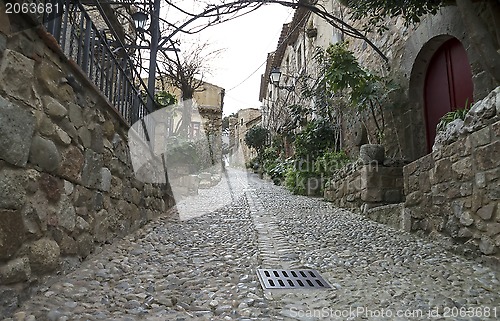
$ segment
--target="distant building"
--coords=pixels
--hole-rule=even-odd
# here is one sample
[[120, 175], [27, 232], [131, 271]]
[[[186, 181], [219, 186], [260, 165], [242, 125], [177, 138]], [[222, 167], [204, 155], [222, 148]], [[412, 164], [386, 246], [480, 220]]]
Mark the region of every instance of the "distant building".
[[[202, 86], [195, 92], [192, 101], [186, 102], [181, 102], [181, 93], [180, 89], [173, 87], [163, 87], [163, 90], [175, 96], [178, 103], [166, 107], [153, 113], [162, 121], [155, 124], [154, 131], [154, 138], [155, 150], [162, 151], [167, 148], [168, 142], [176, 136], [182, 140], [185, 139], [195, 142], [200, 150], [200, 157], [210, 159], [213, 164], [219, 163], [222, 158], [222, 112], [224, 101], [224, 96], [225, 90], [221, 87], [211, 84], [207, 82], [203, 82]], [[187, 137], [180, 134], [180, 126], [181, 126], [184, 108], [191, 108], [191, 117], [189, 125], [187, 129]]]
[[[218, 86], [204, 81], [202, 85], [194, 94], [191, 116], [191, 122], [188, 131], [189, 139], [195, 139], [200, 137], [202, 127], [206, 130], [210, 129], [205, 125], [209, 125], [211, 131], [220, 131], [222, 127], [222, 112], [224, 101], [224, 88]], [[170, 106], [165, 109], [170, 115], [166, 131], [166, 136], [171, 136], [177, 132], [182, 118], [182, 111], [179, 104], [176, 106]], [[181, 90], [175, 87], [168, 87], [163, 89], [174, 95], [179, 103], [181, 100]]]
[[247, 108], [247, 109], [238, 110], [237, 117], [230, 118], [230, 128], [231, 132], [230, 136], [231, 140], [230, 144], [231, 150], [230, 163], [234, 166], [245, 166], [245, 163], [257, 156], [256, 151], [248, 147], [245, 142], [245, 136], [248, 130], [254, 126], [261, 125], [262, 119], [262, 115], [260, 110], [255, 108]]

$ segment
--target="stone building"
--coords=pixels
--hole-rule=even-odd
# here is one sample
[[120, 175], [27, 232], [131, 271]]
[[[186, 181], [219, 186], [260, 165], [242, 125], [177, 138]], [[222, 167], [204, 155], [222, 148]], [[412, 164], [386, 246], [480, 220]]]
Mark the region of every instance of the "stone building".
[[[269, 54], [266, 69], [262, 77], [259, 97], [263, 104], [264, 116], [264, 123], [268, 123], [272, 132], [280, 129], [281, 124], [289, 115], [285, 107], [298, 103], [311, 106], [311, 101], [301, 101], [298, 87], [292, 92], [278, 88], [269, 82], [269, 74], [273, 67], [279, 67], [282, 72], [281, 86], [298, 84], [305, 76], [314, 77], [315, 71], [313, 56], [315, 47], [325, 48], [331, 43], [335, 43], [341, 40], [349, 40], [349, 46], [365, 69], [396, 80], [401, 87], [397, 97], [393, 97], [390, 108], [386, 108], [385, 115], [387, 122], [387, 136], [392, 138], [384, 142], [389, 155], [410, 160], [414, 160], [429, 153], [435, 136], [435, 125], [441, 116], [454, 108], [464, 108], [466, 100], [470, 103], [485, 97], [496, 86], [492, 78], [487, 74], [482, 66], [479, 54], [468, 37], [457, 6], [449, 5], [439, 10], [437, 14], [424, 17], [420, 23], [406, 27], [401, 17], [390, 19], [385, 23], [389, 30], [381, 34], [371, 33], [367, 36], [381, 51], [388, 59], [388, 63], [362, 40], [349, 38], [322, 19], [298, 7], [291, 22], [284, 25], [275, 52]], [[343, 144], [345, 149], [357, 156], [360, 147], [354, 144], [360, 118], [347, 111], [342, 123], [344, 134]], [[327, 11], [356, 27], [360, 27], [360, 23], [349, 21], [349, 9], [336, 1], [320, 1]], [[484, 2], [479, 1], [474, 5], [490, 30], [494, 33], [495, 23]], [[450, 88], [435, 86], [433, 82], [448, 83], [446, 69], [435, 67], [440, 64], [458, 66], [453, 69], [455, 79], [465, 79], [459, 82], [449, 83]], [[440, 102], [439, 92], [445, 91], [456, 92], [458, 96], [446, 97], [446, 102]], [[371, 121], [367, 118], [363, 120], [369, 132], [373, 132]], [[436, 105], [449, 106], [445, 109], [438, 111]], [[437, 88], [438, 93], [433, 92], [431, 88]]]
[[[345, 37], [322, 20], [297, 8], [292, 21], [284, 26], [275, 52], [269, 54], [265, 73], [262, 77], [260, 99], [263, 104], [264, 117], [272, 132], [279, 132], [280, 124], [274, 124], [273, 114], [279, 114], [281, 122], [288, 117], [287, 107], [297, 102], [314, 109], [314, 105], [309, 101], [300, 100], [297, 84], [306, 75], [315, 76], [311, 48], [318, 46], [323, 48], [340, 40], [349, 40], [349, 47], [366, 70], [392, 79], [400, 86], [384, 107], [386, 126], [384, 145], [387, 158], [371, 169], [368, 165], [346, 168], [330, 180], [325, 189], [325, 197], [342, 206], [360, 209], [374, 219], [411, 231], [419, 231], [460, 244], [466, 244], [472, 252], [498, 256], [500, 245], [498, 190], [499, 182], [499, 161], [484, 162], [488, 159], [499, 159], [497, 126], [499, 100], [496, 88], [498, 84], [484, 67], [484, 61], [463, 21], [459, 9], [454, 5], [445, 5], [434, 15], [427, 15], [417, 24], [406, 26], [400, 17], [385, 20], [386, 33], [368, 33], [368, 37], [380, 50], [387, 61], [362, 40]], [[342, 132], [342, 147], [354, 160], [358, 157], [361, 145], [367, 143], [375, 126], [368, 116], [347, 108], [340, 117]], [[442, 138], [436, 139], [436, 124], [443, 115], [450, 111], [466, 106], [475, 103], [464, 123], [446, 130], [454, 139]], [[472, 15], [477, 16], [492, 35], [497, 34], [499, 8], [494, 2], [474, 1]], [[327, 10], [355, 27], [361, 27], [361, 23], [349, 21], [349, 8], [336, 1], [319, 1]], [[269, 82], [269, 74], [273, 67], [279, 67], [282, 72], [281, 87], [295, 85], [294, 90], [280, 89]], [[500, 48], [497, 37], [492, 38], [495, 48]]]
[[[179, 200], [188, 195], [196, 194], [199, 187], [209, 187], [219, 181], [220, 175], [223, 147], [222, 136], [222, 112], [224, 101], [224, 89], [218, 86], [203, 81], [200, 87], [195, 91], [193, 99], [188, 101], [181, 101], [181, 91], [174, 87], [162, 88], [176, 97], [177, 103], [158, 110], [152, 114], [155, 119], [154, 134], [155, 149], [166, 157], [166, 166], [170, 184], [175, 199]], [[186, 137], [180, 129], [183, 122], [183, 115], [186, 111], [186, 107], [190, 109], [190, 122], [187, 129]], [[189, 151], [190, 146], [194, 146], [193, 155], [177, 155], [176, 147]], [[201, 184], [198, 183], [202, 176]], [[169, 161], [174, 158], [177, 161]]]
[[[202, 133], [201, 131], [203, 127], [207, 128], [203, 123], [209, 124], [214, 126], [213, 131], [222, 131], [222, 114], [224, 102], [224, 88], [218, 86], [207, 82], [202, 82], [202, 85], [195, 91], [192, 104], [191, 123], [189, 127], [188, 134], [191, 139], [198, 137], [199, 138]], [[182, 118], [181, 101], [181, 90], [175, 87], [166, 87], [165, 90], [175, 96], [179, 104], [173, 106], [169, 106], [165, 108], [170, 115], [169, 125], [166, 136], [172, 135], [178, 127]]]
[[236, 119], [237, 120], [229, 123], [234, 123], [234, 143], [232, 147], [230, 159], [230, 165], [243, 167], [248, 161], [257, 156], [254, 150], [246, 145], [245, 140], [245, 136], [248, 130], [253, 127], [261, 124], [262, 118], [260, 109], [250, 108], [238, 110]]

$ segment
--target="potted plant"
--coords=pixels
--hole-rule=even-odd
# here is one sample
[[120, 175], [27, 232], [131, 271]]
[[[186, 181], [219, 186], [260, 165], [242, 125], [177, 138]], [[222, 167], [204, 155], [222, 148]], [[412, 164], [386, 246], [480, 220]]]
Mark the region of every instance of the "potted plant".
[[[328, 90], [334, 93], [343, 93], [349, 102], [351, 106], [357, 109], [359, 113], [367, 113], [375, 126], [375, 132], [368, 135], [368, 146], [362, 145], [360, 149], [360, 155], [364, 163], [370, 162], [372, 160], [383, 162], [385, 155], [384, 147], [382, 143], [385, 133], [385, 127], [386, 125], [383, 110], [383, 102], [388, 94], [397, 88], [391, 81], [372, 74], [362, 68], [359, 64], [354, 55], [347, 47], [347, 42], [340, 42], [329, 47], [324, 54], [324, 79]], [[362, 123], [366, 129], [366, 124]]]

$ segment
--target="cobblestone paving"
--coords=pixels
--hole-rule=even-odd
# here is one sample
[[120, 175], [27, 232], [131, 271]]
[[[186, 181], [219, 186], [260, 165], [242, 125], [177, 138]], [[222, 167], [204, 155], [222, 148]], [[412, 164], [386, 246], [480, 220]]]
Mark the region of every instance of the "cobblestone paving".
[[[185, 220], [160, 219], [88, 259], [78, 270], [62, 278], [23, 305], [12, 320], [495, 320], [500, 319], [500, 294], [499, 272], [450, 253], [435, 244], [362, 218], [347, 211], [337, 209], [320, 199], [293, 196], [281, 188], [254, 178], [247, 180], [246, 173], [231, 171], [234, 201], [225, 207], [225, 187], [215, 187], [211, 206], [218, 209], [200, 216], [185, 203], [182, 210]], [[283, 290], [263, 291], [256, 275], [256, 268], [316, 268], [332, 286], [332, 290]], [[195, 199], [198, 203], [208, 199], [209, 191], [204, 191]]]

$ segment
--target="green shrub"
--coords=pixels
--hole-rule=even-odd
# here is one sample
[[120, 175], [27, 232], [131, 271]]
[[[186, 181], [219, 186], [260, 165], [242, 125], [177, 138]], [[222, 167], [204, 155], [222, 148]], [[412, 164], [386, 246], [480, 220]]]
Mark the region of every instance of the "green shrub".
[[265, 147], [268, 140], [269, 134], [269, 130], [261, 126], [254, 126], [247, 131], [244, 138], [245, 142], [249, 147], [254, 148], [259, 156], [262, 156]]
[[326, 120], [322, 119], [317, 119], [312, 121], [296, 136], [295, 145], [296, 156], [299, 158], [306, 159], [313, 161], [326, 150], [335, 147], [334, 138], [336, 130], [334, 126]]
[[323, 175], [328, 177], [332, 175], [335, 171], [350, 162], [350, 159], [344, 151], [334, 152], [336, 151], [327, 151], [322, 155], [318, 157], [314, 165], [314, 172], [319, 176]]
[[285, 187], [295, 194], [303, 195], [307, 195], [308, 181], [310, 178], [314, 178], [321, 182], [322, 186], [320, 186], [318, 192], [322, 193], [324, 189], [325, 178], [332, 176], [333, 172], [338, 169], [349, 163], [349, 159], [344, 151], [337, 152], [331, 151], [327, 151], [323, 154], [319, 155], [315, 161], [308, 158], [291, 160], [286, 169], [285, 176]]
[[289, 190], [294, 194], [301, 195], [307, 195], [307, 185], [308, 179], [316, 176], [314, 172], [303, 171], [298, 169], [294, 166], [290, 166], [287, 170], [285, 177], [285, 187]]
[[286, 174], [289, 169], [289, 168], [293, 167], [294, 160], [292, 159], [288, 159], [283, 161], [278, 160], [274, 163], [266, 170], [266, 174], [270, 176], [273, 181], [275, 185], [281, 185], [282, 183], [285, 179]]
[[203, 153], [201, 153], [198, 147], [194, 142], [187, 140], [173, 137], [167, 141], [166, 153], [165, 153], [167, 164], [174, 166], [187, 165], [191, 173], [197, 172], [198, 170], [203, 169], [205, 164], [208, 164], [204, 160]]
[[436, 131], [437, 129], [438, 133], [439, 131], [443, 131], [445, 130], [447, 125], [453, 121], [457, 119], [465, 120], [465, 117], [470, 108], [470, 106], [467, 100], [465, 108], [455, 110], [447, 113], [442, 117], [437, 125]]

